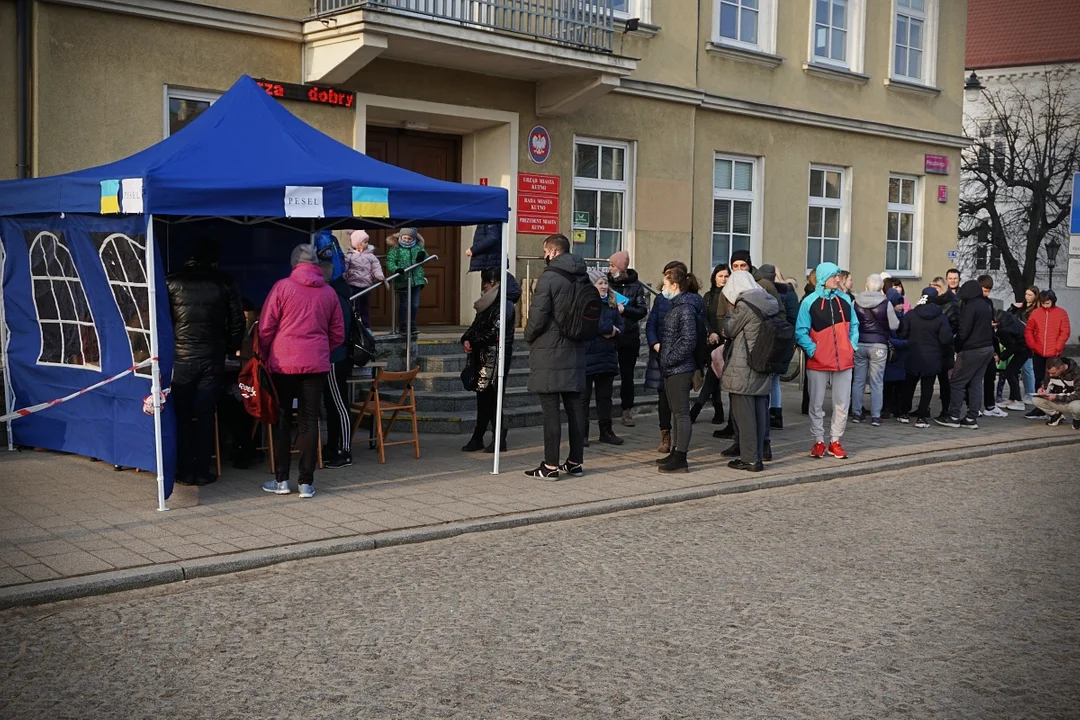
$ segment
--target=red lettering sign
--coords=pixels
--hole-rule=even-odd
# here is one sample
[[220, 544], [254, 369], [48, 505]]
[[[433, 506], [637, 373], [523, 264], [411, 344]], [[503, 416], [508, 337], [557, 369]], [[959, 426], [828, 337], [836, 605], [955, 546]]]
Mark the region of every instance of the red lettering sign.
[[924, 171], [929, 174], [940, 174], [947, 175], [949, 172], [949, 156], [926, 154], [924, 160]]
[[527, 234], [550, 235], [558, 232], [559, 222], [557, 216], [548, 216], [526, 215], [519, 214], [517, 232]]
[[256, 80], [257, 84], [265, 90], [267, 94], [278, 99], [292, 100], [339, 107], [350, 108], [354, 105], [355, 93], [338, 89], [319, 86], [312, 86], [265, 80]]
[[519, 178], [518, 193], [543, 194], [558, 195], [560, 191], [560, 180], [559, 176], [551, 175], [545, 175], [526, 173], [519, 173]]
[[938, 202], [943, 203], [947, 202], [948, 198], [948, 185], [938, 185]]
[[533, 215], [552, 215], [557, 216], [559, 213], [559, 200], [558, 196], [535, 195], [531, 194], [519, 193], [518, 198], [518, 212]]

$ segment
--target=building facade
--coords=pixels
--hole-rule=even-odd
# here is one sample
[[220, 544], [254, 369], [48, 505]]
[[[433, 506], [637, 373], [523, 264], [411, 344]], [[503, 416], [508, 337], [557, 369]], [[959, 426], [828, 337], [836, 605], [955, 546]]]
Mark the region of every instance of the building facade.
[[[355, 93], [348, 105], [282, 101], [292, 112], [342, 142], [383, 160], [446, 179], [505, 186], [511, 191], [511, 265], [522, 280], [536, 278], [543, 236], [558, 230], [572, 238], [574, 251], [601, 264], [614, 250], [627, 249], [643, 280], [657, 284], [664, 262], [682, 258], [703, 279], [737, 247], [799, 279], [824, 258], [851, 269], [857, 278], [882, 270], [906, 279], [909, 293], [949, 267], [948, 250], [955, 248], [962, 118], [966, 2], [960, 0], [600, 0], [589, 2], [494, 0], [143, 0], [0, 0], [0, 177], [16, 177], [23, 138], [28, 175], [42, 176], [105, 163], [135, 152], [178, 130], [244, 73], [267, 80], [335, 87]], [[464, 256], [472, 229], [424, 230], [440, 257], [420, 322], [467, 323], [479, 285]], [[18, 132], [20, 4], [24, 12], [28, 97], [25, 135]]]
[[[1050, 217], [1070, 210], [1069, 203], [1074, 194], [1073, 179], [1080, 169], [1080, 45], [1075, 29], [1080, 23], [1080, 3], [1063, 0], [1038, 0], [1020, 7], [1005, 0], [969, 0], [966, 67], [974, 73], [979, 85], [965, 93], [965, 130], [991, 162], [1000, 162], [1005, 170], [1012, 156], [1027, 156], [1022, 147], [1037, 139], [1049, 149], [1037, 155], [1045, 160], [1027, 165], [1041, 167], [1036, 173], [1054, 187], [1052, 207], [1045, 213]], [[1035, 258], [1034, 284], [1043, 289], [1053, 286], [1059, 305], [1067, 310], [1074, 325], [1080, 322], [1080, 220], [1066, 220], [1044, 239]], [[1000, 251], [975, 239], [961, 245], [962, 270], [966, 276], [985, 273], [995, 276], [993, 297], [1007, 303], [1014, 301], [1015, 290], [1010, 283]], [[1023, 213], [1027, 192], [1020, 192], [1020, 201], [1008, 196], [996, 202], [999, 217]], [[1022, 98], [1039, 110], [1030, 122], [1026, 110], [1013, 113], [996, 109]], [[1011, 224], [1010, 247], [1023, 251], [1025, 223]], [[1060, 244], [1051, 273], [1046, 246], [1052, 240]], [[1052, 174], [1046, 172], [1052, 163], [1058, 166]], [[1046, 114], [1056, 119], [1047, 122]]]

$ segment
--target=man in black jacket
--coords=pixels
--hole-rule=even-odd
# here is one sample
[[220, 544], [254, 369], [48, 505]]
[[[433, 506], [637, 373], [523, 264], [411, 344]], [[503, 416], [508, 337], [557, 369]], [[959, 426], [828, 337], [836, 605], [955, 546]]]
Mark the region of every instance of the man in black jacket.
[[175, 355], [171, 392], [177, 420], [177, 483], [204, 485], [217, 479], [209, 470], [214, 431], [213, 417], [221, 387], [226, 355], [233, 355], [240, 349], [245, 329], [245, 320], [239, 293], [231, 276], [217, 269], [219, 249], [214, 239], [200, 238], [191, 257], [181, 269], [166, 277], [175, 339]]
[[616, 342], [620, 375], [620, 391], [623, 426], [634, 427], [632, 411], [635, 399], [634, 375], [640, 352], [641, 337], [640, 322], [648, 313], [644, 287], [640, 281], [637, 272], [629, 267], [629, 255], [627, 251], [619, 251], [610, 256], [608, 279], [610, 289], [626, 298], [628, 302], [618, 304], [624, 323], [624, 331], [617, 335]]
[[[931, 301], [940, 306], [949, 324], [953, 336], [958, 332], [959, 324], [960, 300], [949, 286], [945, 278], [938, 276], [933, 279], [930, 286], [935, 288], [939, 295]], [[951, 402], [950, 385], [950, 373], [954, 367], [955, 357], [951, 347], [944, 350], [942, 366], [938, 379], [939, 391], [941, 403], [941, 412], [938, 417], [943, 420], [949, 417], [948, 413]]]
[[[983, 297], [983, 289], [977, 280], [969, 280], [961, 286], [958, 295], [962, 303], [959, 318], [959, 327], [955, 337], [956, 358], [951, 380], [950, 393], [951, 399], [948, 418], [935, 418], [938, 425], [978, 429], [977, 419], [979, 410], [983, 407], [983, 379], [987, 365], [993, 359], [994, 349], [993, 313], [991, 306]], [[967, 412], [966, 417], [960, 418], [965, 399], [966, 392]]]

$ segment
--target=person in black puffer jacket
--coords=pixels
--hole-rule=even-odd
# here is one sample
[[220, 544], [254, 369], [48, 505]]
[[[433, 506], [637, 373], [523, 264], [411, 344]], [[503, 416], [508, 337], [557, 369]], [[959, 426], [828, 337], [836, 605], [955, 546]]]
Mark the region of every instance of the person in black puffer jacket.
[[671, 408], [673, 437], [671, 454], [658, 462], [660, 472], [688, 472], [687, 455], [692, 434], [692, 424], [690, 420], [690, 393], [694, 372], [700, 369], [694, 356], [698, 343], [698, 329], [699, 319], [703, 321], [704, 302], [698, 293], [699, 285], [695, 277], [678, 266], [665, 271], [663, 294], [672, 304], [663, 321], [659, 346], [659, 367], [663, 375], [665, 392]]
[[[729, 308], [728, 302], [721, 292], [730, 274], [729, 267], [725, 262], [715, 265], [710, 278], [710, 288], [703, 296], [705, 311], [704, 320], [710, 352], [724, 343], [723, 322]], [[723, 424], [725, 418], [719, 378], [713, 373], [711, 362], [706, 365], [702, 387], [690, 411], [691, 422], [695, 422], [706, 402], [711, 402], [713, 409], [712, 424]]]
[[923, 289], [921, 298], [912, 309], [901, 318], [898, 336], [906, 340], [908, 354], [905, 365], [906, 379], [900, 405], [901, 413], [910, 415], [916, 386], [920, 386], [920, 402], [915, 414], [915, 427], [920, 428], [929, 428], [930, 406], [933, 395], [934, 381], [941, 374], [945, 355], [952, 356], [953, 333], [940, 305], [934, 302], [938, 294], [937, 289], [932, 286]]
[[245, 328], [245, 320], [239, 293], [232, 277], [216, 268], [220, 249], [212, 238], [201, 238], [196, 244], [193, 254], [181, 269], [166, 278], [175, 340], [175, 356], [171, 389], [171, 394], [177, 420], [177, 483], [204, 485], [217, 479], [209, 470], [214, 431], [213, 417], [222, 384], [226, 357], [240, 350]]
[[1020, 411], [1026, 409], [1020, 385], [1020, 374], [1024, 365], [1033, 356], [1025, 341], [1025, 324], [1016, 313], [1006, 310], [998, 310], [995, 314], [997, 325], [995, 333], [1001, 349], [1001, 358], [1006, 363], [1002, 372], [1009, 388], [1009, 402], [1006, 409]]
[[[476, 374], [477, 418], [472, 438], [462, 449], [465, 453], [482, 450], [493, 454], [498, 400], [498, 343], [500, 327], [499, 302], [501, 298], [506, 325], [503, 350], [504, 372], [508, 372], [513, 353], [515, 304], [520, 297], [520, 290], [515, 278], [508, 273], [505, 294], [500, 286], [500, 271], [496, 268], [487, 268], [481, 273], [482, 295], [474, 304], [476, 315], [471, 325], [461, 338], [467, 354], [472, 352]], [[501, 429], [500, 452], [507, 451], [506, 442], [508, 427], [504, 416]], [[493, 439], [489, 445], [484, 445], [484, 437], [490, 425]]]
[[608, 283], [611, 290], [627, 298], [627, 302], [619, 308], [625, 328], [616, 338], [620, 380], [620, 395], [623, 426], [634, 427], [633, 414], [635, 395], [635, 372], [640, 352], [641, 338], [640, 320], [644, 320], [648, 312], [644, 286], [639, 279], [638, 273], [629, 267], [629, 254], [625, 251], [620, 251], [610, 255], [609, 262]]
[[617, 342], [624, 330], [624, 320], [618, 309], [618, 304], [608, 285], [607, 275], [599, 270], [588, 270], [590, 279], [596, 287], [604, 304], [599, 319], [597, 336], [588, 343], [586, 354], [586, 387], [581, 401], [585, 418], [585, 445], [589, 446], [589, 408], [594, 386], [596, 390], [596, 412], [600, 433], [599, 442], [621, 446], [624, 441], [612, 431], [612, 399], [614, 378], [619, 369]]
[[[986, 367], [992, 360], [994, 353], [993, 311], [990, 304], [984, 299], [982, 285], [976, 280], [969, 280], [962, 285], [958, 294], [962, 304], [959, 319], [959, 328], [955, 336], [956, 358], [950, 384], [951, 403], [949, 409], [949, 417], [935, 419], [938, 424], [949, 427], [967, 427], [976, 430], [978, 413], [983, 407], [983, 381]], [[967, 416], [961, 419], [961, 411], [966, 397], [967, 401]]]

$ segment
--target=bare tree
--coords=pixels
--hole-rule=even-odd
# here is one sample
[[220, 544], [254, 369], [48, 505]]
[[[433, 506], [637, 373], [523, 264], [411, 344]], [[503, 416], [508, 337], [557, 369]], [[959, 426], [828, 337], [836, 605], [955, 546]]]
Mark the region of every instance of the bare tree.
[[1018, 301], [1023, 299], [1024, 289], [1033, 284], [1044, 244], [1053, 237], [1067, 245], [1073, 172], [1080, 170], [1080, 81], [1065, 69], [1051, 69], [1040, 76], [1006, 80], [994, 88], [982, 91], [980, 115], [965, 117], [965, 129], [975, 142], [962, 153], [959, 210], [959, 236], [968, 253], [979, 249], [985, 258], [999, 259]]

